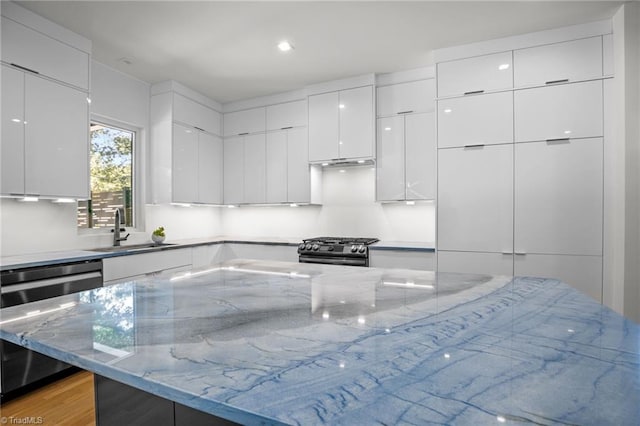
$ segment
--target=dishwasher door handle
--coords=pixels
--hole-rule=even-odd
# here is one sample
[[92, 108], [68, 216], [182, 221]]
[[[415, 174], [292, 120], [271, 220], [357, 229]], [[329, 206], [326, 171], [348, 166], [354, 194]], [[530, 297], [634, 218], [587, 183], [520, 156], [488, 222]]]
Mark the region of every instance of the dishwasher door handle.
[[40, 280], [26, 282], [21, 284], [5, 285], [0, 288], [0, 295], [9, 294], [21, 291], [43, 288], [60, 284], [71, 283], [96, 278], [101, 278], [103, 273], [95, 271], [97, 272], [91, 272], [73, 275]]

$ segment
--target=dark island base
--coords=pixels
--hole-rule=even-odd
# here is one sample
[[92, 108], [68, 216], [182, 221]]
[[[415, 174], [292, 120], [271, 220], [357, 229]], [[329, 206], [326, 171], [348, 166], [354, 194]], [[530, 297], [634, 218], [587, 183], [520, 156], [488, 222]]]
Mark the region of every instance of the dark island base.
[[96, 426], [120, 426], [129, 424], [143, 426], [230, 426], [238, 424], [157, 396], [96, 374], [94, 376], [95, 390]]

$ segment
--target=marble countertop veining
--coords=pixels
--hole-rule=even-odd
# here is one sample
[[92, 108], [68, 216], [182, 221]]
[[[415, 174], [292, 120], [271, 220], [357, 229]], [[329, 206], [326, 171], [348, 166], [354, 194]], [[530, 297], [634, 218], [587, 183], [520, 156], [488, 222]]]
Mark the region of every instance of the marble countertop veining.
[[244, 424], [352, 425], [357, 424], [421, 425], [426, 424], [523, 424], [637, 425], [640, 418], [640, 327], [557, 280], [474, 275], [247, 260], [235, 260], [205, 269], [140, 280], [0, 310], [0, 337], [148, 392]]

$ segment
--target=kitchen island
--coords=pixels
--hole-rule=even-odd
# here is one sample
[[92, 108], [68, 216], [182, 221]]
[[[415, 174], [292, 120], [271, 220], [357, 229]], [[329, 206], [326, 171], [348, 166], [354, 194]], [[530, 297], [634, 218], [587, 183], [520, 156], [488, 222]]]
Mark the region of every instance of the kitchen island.
[[[640, 327], [557, 280], [449, 274], [407, 270], [348, 267], [265, 261], [236, 260], [189, 272], [148, 278], [1, 310], [0, 337], [93, 372], [107, 381], [128, 386], [182, 406], [243, 424], [494, 424], [501, 423], [637, 425], [640, 418]], [[98, 423], [110, 424], [104, 415]]]

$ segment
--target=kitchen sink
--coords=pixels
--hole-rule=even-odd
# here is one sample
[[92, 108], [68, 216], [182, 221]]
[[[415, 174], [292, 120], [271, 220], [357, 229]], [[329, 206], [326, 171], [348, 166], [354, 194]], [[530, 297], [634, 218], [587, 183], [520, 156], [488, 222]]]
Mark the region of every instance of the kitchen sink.
[[109, 252], [132, 251], [150, 249], [160, 249], [176, 245], [172, 243], [163, 243], [159, 244], [153, 243], [145, 243], [143, 244], [128, 245], [118, 246], [113, 246], [90, 249], [90, 251], [103, 252]]

